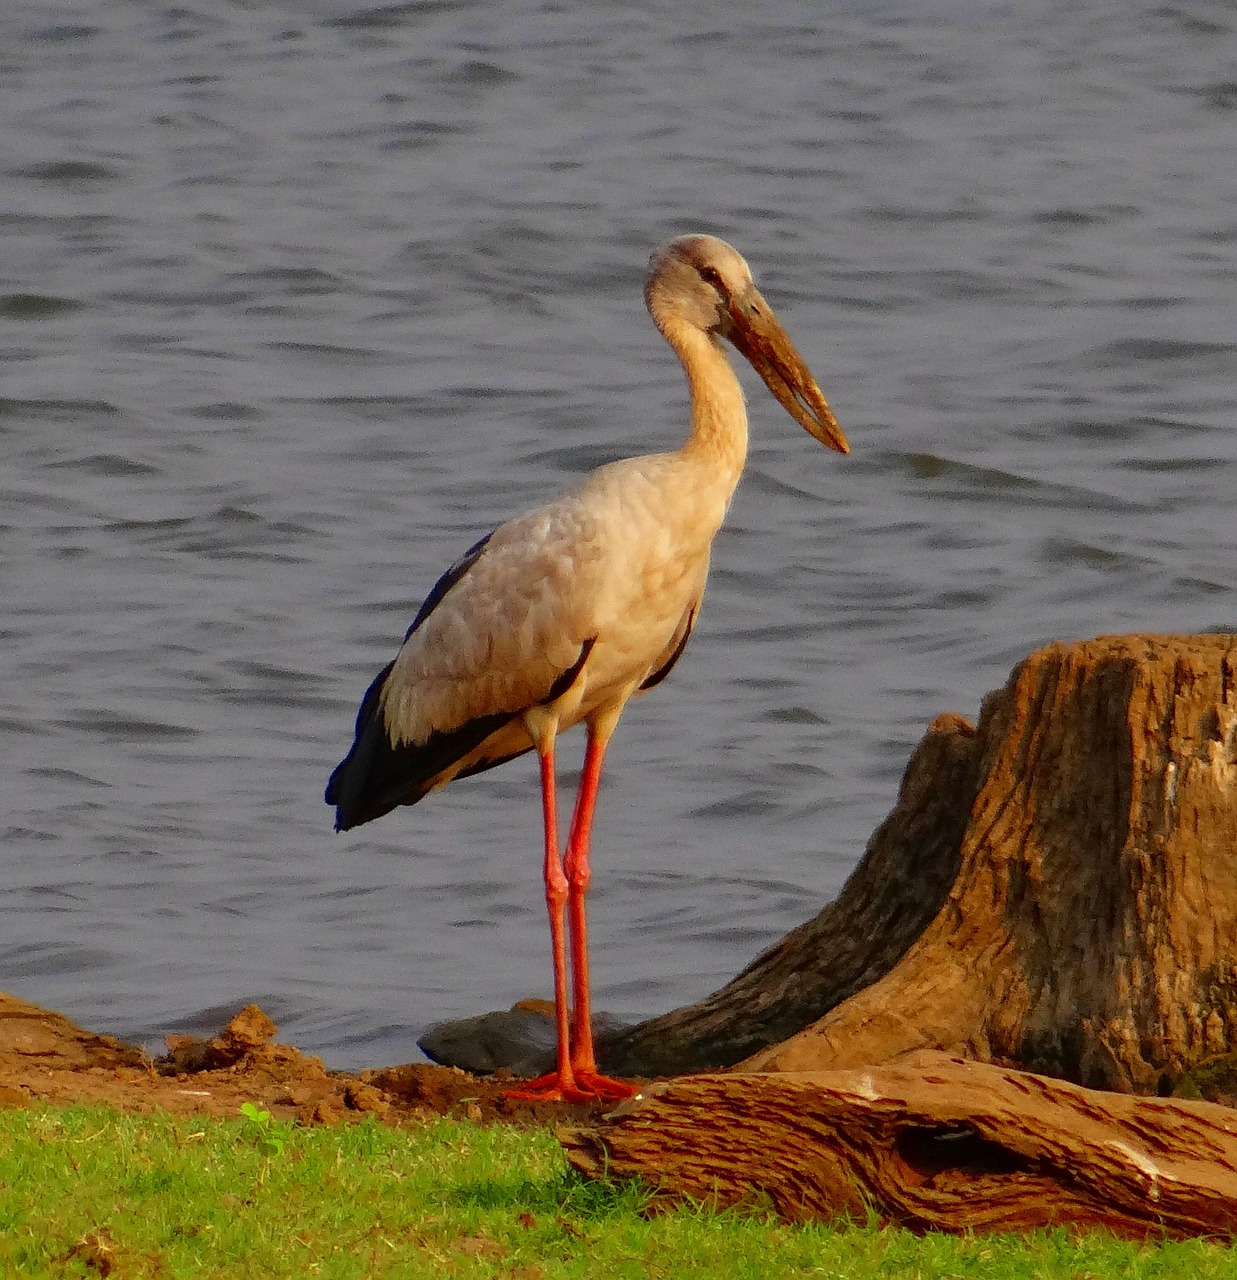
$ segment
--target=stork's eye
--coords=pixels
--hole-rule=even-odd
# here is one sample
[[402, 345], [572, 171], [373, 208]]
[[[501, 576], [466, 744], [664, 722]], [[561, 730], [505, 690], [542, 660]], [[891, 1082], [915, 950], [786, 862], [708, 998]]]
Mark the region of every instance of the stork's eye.
[[724, 295], [725, 291], [722, 278], [718, 270], [712, 266], [708, 266], [700, 269], [700, 274], [703, 280], [715, 287], [718, 291]]

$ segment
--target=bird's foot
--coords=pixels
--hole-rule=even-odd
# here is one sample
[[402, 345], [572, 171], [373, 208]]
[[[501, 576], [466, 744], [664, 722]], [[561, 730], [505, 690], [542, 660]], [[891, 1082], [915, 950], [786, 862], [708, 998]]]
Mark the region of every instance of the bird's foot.
[[638, 1091], [635, 1086], [594, 1072], [576, 1071], [570, 1079], [564, 1079], [559, 1072], [554, 1071], [503, 1091], [503, 1097], [522, 1101], [584, 1103], [600, 1101], [619, 1101], [634, 1096]]
[[582, 1071], [576, 1070], [575, 1077], [577, 1086], [587, 1091], [590, 1097], [606, 1101], [621, 1101], [635, 1096], [639, 1091], [635, 1085], [592, 1071]]

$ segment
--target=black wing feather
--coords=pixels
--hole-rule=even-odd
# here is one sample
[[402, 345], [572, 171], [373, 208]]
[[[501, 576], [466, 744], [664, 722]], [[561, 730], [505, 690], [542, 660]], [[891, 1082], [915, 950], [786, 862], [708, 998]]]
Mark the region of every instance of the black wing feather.
[[669, 674], [682, 655], [693, 632], [698, 612], [698, 605], [692, 608], [688, 616], [683, 633], [667, 661], [658, 669], [649, 676], [645, 680], [639, 687], [639, 692], [643, 692], [651, 689], [663, 681]]
[[[345, 830], [378, 817], [400, 804], [413, 804], [429, 790], [434, 776], [512, 718], [508, 715], [483, 717], [447, 733], [433, 734], [424, 745], [393, 747], [381, 713], [381, 691], [394, 665], [392, 661], [378, 674], [364, 694], [357, 716], [352, 747], [330, 776], [325, 793], [326, 802], [336, 807], [336, 830]], [[492, 531], [473, 544], [437, 581], [425, 599], [405, 635], [405, 642], [422, 625], [450, 590], [476, 564], [492, 535]]]
[[[433, 733], [425, 743], [393, 746], [379, 710], [361, 726], [351, 750], [332, 775], [326, 790], [326, 802], [336, 806], [336, 831], [345, 831], [382, 816], [398, 806], [416, 803], [430, 791], [440, 773], [516, 717], [507, 712], [476, 718], [453, 730]], [[390, 668], [370, 688], [380, 687]]]
[[417, 630], [450, 590], [477, 561], [493, 535], [493, 530], [481, 538], [453, 563], [434, 585], [422, 604], [404, 637], [405, 641]]
[[[501, 712], [478, 717], [454, 729], [433, 732], [425, 743], [393, 745], [381, 709], [383, 687], [395, 665], [392, 661], [374, 679], [363, 698], [356, 721], [354, 742], [346, 757], [333, 772], [326, 787], [325, 801], [336, 808], [336, 830], [347, 830], [382, 816], [398, 806], [414, 804], [430, 791], [443, 771], [479, 746], [487, 738], [517, 718], [518, 712]], [[486, 535], [465, 553], [434, 585], [405, 636], [410, 638], [451, 589], [479, 559], [491, 535]], [[574, 684], [595, 644], [595, 637], [584, 644], [577, 662], [554, 681], [545, 701], [553, 701]], [[498, 758], [477, 761], [460, 775], [466, 776], [486, 770], [525, 752], [521, 750]]]

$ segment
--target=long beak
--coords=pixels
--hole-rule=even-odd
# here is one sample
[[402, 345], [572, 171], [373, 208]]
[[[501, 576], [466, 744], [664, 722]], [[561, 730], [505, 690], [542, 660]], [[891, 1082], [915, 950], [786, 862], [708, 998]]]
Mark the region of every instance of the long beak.
[[729, 309], [731, 324], [724, 333], [753, 366], [777, 400], [812, 436], [826, 446], [843, 454], [850, 453], [849, 445], [814, 377], [797, 351], [768, 303], [753, 286], [731, 299]]

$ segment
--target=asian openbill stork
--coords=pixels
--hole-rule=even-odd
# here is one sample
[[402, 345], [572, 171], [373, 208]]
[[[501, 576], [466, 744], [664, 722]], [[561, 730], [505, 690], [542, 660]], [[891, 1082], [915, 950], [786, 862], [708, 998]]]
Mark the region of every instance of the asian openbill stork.
[[[459, 778], [494, 767], [532, 749], [538, 752], [544, 815], [544, 884], [552, 937], [557, 1040], [556, 1069], [513, 1094], [573, 1100], [628, 1096], [631, 1087], [598, 1074], [592, 1040], [585, 916], [590, 830], [605, 749], [628, 700], [663, 681], [687, 644], [701, 604], [714, 539], [746, 462], [747, 420], [742, 389], [719, 339], [726, 338], [749, 360], [781, 405], [819, 442], [844, 454], [850, 449], [818, 385], [754, 283], [748, 265], [732, 246], [707, 234], [674, 239], [652, 256], [644, 295], [651, 317], [687, 372], [692, 411], [689, 437], [679, 450], [604, 464], [566, 494], [497, 528], [470, 548], [430, 590], [393, 661], [374, 680], [360, 705], [353, 746], [329, 779], [325, 800], [336, 807], [336, 829], [348, 831]], [[557, 834], [554, 754], [556, 734], [583, 721], [587, 729], [586, 755], [564, 857]], [[568, 944], [573, 998], [568, 1003]]]

